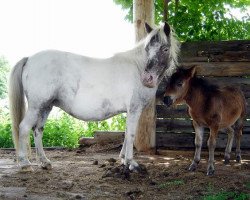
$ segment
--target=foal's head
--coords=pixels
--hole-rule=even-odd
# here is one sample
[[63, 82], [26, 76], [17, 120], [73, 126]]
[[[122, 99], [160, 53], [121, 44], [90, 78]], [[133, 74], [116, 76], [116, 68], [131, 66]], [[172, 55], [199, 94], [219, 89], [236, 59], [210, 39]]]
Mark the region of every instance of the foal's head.
[[166, 22], [161, 28], [153, 29], [146, 23], [145, 26], [148, 35], [145, 40], [145, 48], [147, 60], [146, 62], [146, 66], [142, 75], [142, 83], [146, 86], [151, 88], [157, 86], [162, 79], [166, 74], [170, 76], [177, 63], [177, 55], [179, 51], [179, 44], [173, 35], [173, 32], [170, 27]]
[[172, 75], [168, 83], [167, 84], [165, 93], [164, 102], [167, 106], [171, 106], [172, 104], [176, 104], [181, 103], [184, 99], [189, 89], [190, 85], [190, 81], [194, 76], [196, 71], [195, 67], [192, 67], [188, 69], [180, 68], [178, 68], [176, 72]]

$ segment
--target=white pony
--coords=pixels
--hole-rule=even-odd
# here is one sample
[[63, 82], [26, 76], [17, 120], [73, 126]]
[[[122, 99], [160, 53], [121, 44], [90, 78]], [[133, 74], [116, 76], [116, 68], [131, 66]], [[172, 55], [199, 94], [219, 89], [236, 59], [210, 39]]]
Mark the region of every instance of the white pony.
[[[53, 106], [59, 107], [69, 114], [79, 119], [86, 121], [97, 121], [106, 119], [119, 113], [127, 112], [126, 134], [120, 156], [124, 165], [131, 170], [138, 168], [138, 164], [133, 159], [133, 143], [139, 118], [142, 111], [145, 107], [155, 95], [159, 83], [165, 74], [171, 75], [173, 72], [177, 63], [177, 55], [179, 50], [179, 46], [169, 25], [166, 22], [161, 28], [153, 29], [147, 24], [144, 25], [148, 33], [147, 37], [134, 48], [126, 52], [116, 54], [112, 57], [105, 59], [101, 59], [91, 58], [66, 52], [57, 51], [51, 50], [40, 52], [28, 58], [24, 58], [16, 64], [11, 73], [9, 84], [9, 92], [10, 108], [12, 123], [12, 132], [17, 155], [18, 162], [22, 170], [32, 170], [30, 162], [27, 155], [28, 149], [29, 131], [33, 129], [36, 149], [42, 168], [51, 169], [51, 163], [44, 153], [42, 142], [43, 128], [49, 114]], [[25, 96], [29, 105], [25, 113]]]

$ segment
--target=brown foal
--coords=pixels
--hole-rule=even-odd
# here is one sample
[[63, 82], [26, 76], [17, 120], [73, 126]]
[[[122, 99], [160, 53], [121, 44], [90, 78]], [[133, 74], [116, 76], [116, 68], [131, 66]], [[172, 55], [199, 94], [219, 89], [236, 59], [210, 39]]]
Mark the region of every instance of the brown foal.
[[188, 69], [179, 68], [172, 76], [167, 85], [164, 99], [164, 103], [168, 106], [173, 104], [184, 103], [188, 104], [188, 110], [189, 114], [193, 120], [193, 126], [195, 130], [195, 145], [196, 149], [193, 161], [189, 168], [190, 171], [195, 171], [200, 160], [200, 156], [204, 129], [204, 127], [208, 127], [210, 130], [210, 135], [207, 143], [209, 151], [209, 157], [207, 171], [207, 175], [214, 175], [214, 152], [216, 144], [216, 140], [219, 130], [226, 130], [228, 137], [225, 153], [225, 159], [224, 163], [228, 165], [233, 142], [234, 134], [235, 131], [236, 139], [236, 161], [241, 162], [240, 140], [242, 135], [243, 123], [246, 112], [246, 101], [241, 89], [230, 86], [224, 86], [224, 87], [209, 83], [209, 82], [201, 78], [195, 77], [195, 67], [192, 68]]

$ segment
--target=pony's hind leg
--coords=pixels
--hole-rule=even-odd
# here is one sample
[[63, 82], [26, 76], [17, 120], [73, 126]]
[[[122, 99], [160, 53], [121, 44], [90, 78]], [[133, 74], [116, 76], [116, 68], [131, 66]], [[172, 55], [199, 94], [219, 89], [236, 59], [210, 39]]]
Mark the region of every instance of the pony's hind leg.
[[235, 125], [235, 129], [236, 145], [236, 160], [237, 162], [241, 162], [241, 152], [240, 148], [241, 142], [242, 133], [243, 125], [243, 120], [242, 118], [238, 120]]
[[34, 128], [34, 140], [36, 148], [37, 156], [37, 160], [41, 163], [41, 167], [44, 169], [51, 169], [52, 167], [50, 160], [46, 157], [43, 147], [42, 141], [43, 133], [43, 128], [49, 114], [51, 110], [51, 108], [46, 108], [48, 109], [43, 109], [40, 113], [39, 118], [35, 127]]
[[230, 127], [226, 129], [226, 131], [228, 135], [227, 145], [226, 146], [224, 158], [225, 160], [224, 159], [224, 164], [228, 164], [230, 159], [230, 155], [233, 143], [234, 135], [234, 129]]
[[25, 115], [19, 126], [19, 142], [18, 157], [19, 165], [22, 171], [32, 171], [31, 163], [30, 162], [28, 158], [28, 149], [27, 147], [29, 143], [29, 133], [32, 128], [36, 124], [38, 117], [38, 112], [34, 109], [32, 109], [28, 108], [28, 110]]
[[197, 167], [200, 160], [200, 157], [202, 144], [204, 129], [204, 128], [200, 126], [194, 121], [193, 120], [193, 124], [195, 131], [195, 153], [194, 158], [191, 165], [190, 166], [188, 170], [191, 171], [195, 171]]

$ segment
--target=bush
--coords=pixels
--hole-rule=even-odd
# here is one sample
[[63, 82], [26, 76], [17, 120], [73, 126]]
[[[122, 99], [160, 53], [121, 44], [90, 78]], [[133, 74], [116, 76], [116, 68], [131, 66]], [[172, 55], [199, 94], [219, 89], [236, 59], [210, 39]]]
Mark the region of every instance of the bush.
[[[103, 130], [108, 131], [106, 130], [115, 131], [121, 131], [125, 130], [126, 117], [123, 113], [107, 120], [98, 122], [84, 122], [76, 119], [63, 112], [57, 117], [49, 118], [46, 123], [44, 129], [43, 139], [43, 143], [44, 147], [53, 147], [57, 146], [70, 148], [74, 148], [78, 146], [78, 141], [80, 137], [84, 136], [88, 137], [93, 136], [94, 131]], [[0, 148], [11, 148], [14, 146], [12, 140], [10, 119], [8, 111], [4, 111], [6, 112], [1, 112], [0, 117]], [[34, 146], [33, 134], [30, 134], [31, 141], [31, 145]]]

